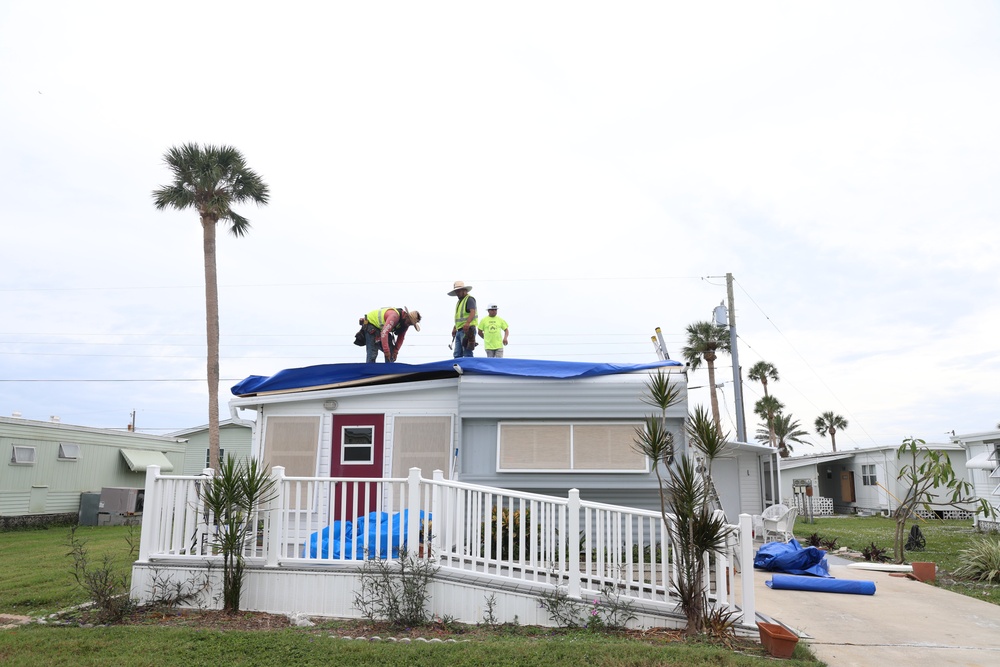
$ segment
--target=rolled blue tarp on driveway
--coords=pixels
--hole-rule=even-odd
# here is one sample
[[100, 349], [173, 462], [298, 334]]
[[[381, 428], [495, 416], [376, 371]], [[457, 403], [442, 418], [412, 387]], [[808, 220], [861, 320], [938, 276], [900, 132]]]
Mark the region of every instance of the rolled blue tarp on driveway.
[[768, 587], [777, 590], [794, 590], [865, 595], [874, 595], [876, 590], [874, 581], [858, 580], [847, 580], [831, 578], [820, 578], [809, 576], [781, 575], [775, 574], [770, 581], [765, 582]]

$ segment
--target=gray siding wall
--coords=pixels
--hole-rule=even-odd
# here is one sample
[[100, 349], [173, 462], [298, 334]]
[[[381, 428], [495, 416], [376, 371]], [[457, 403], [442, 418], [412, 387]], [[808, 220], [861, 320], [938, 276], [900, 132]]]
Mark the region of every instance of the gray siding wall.
[[[478, 376], [462, 379], [459, 385], [459, 405], [462, 416], [459, 461], [459, 479], [464, 482], [563, 496], [572, 488], [580, 489], [582, 499], [647, 509], [659, 509], [659, 494], [655, 473], [497, 473], [497, 422], [505, 420], [571, 422], [602, 421], [640, 421], [654, 413], [653, 408], [642, 401], [648, 374], [627, 375], [567, 380], [493, 378]], [[668, 411], [669, 423], [679, 450], [685, 445], [682, 422], [686, 409], [686, 401]], [[677, 375], [677, 381], [686, 388], [683, 376]]]

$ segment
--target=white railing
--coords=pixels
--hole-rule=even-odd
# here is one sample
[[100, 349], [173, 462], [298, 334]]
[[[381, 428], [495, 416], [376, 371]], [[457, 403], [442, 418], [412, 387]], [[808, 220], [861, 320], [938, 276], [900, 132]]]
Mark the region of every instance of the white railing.
[[[397, 558], [402, 550], [421, 558], [433, 559], [441, 568], [497, 579], [564, 587], [571, 598], [589, 597], [611, 586], [616, 594], [630, 598], [675, 604], [670, 583], [678, 577], [669, 557], [669, 532], [659, 512], [582, 501], [574, 488], [565, 499], [445, 480], [438, 470], [432, 480], [422, 478], [419, 469], [413, 468], [405, 479], [286, 477], [281, 466], [272, 469], [276, 494], [252, 519], [256, 539], [249, 539], [243, 555], [263, 567], [297, 566], [306, 567], [352, 564], [367, 557]], [[207, 469], [201, 476], [162, 476], [156, 466], [150, 466], [147, 476], [139, 561], [176, 559], [202, 562], [221, 558], [214, 547], [214, 521], [200, 499], [199, 488], [213, 472]], [[733, 561], [745, 564], [752, 575], [751, 520], [744, 514], [722, 553], [706, 559], [706, 587], [714, 604], [736, 608]], [[740, 607], [746, 623], [753, 623], [753, 579], [744, 576]]]

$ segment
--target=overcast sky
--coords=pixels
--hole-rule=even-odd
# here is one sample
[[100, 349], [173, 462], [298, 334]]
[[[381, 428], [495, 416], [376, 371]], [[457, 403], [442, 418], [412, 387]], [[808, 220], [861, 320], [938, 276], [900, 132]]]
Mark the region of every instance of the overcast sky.
[[[137, 430], [156, 433], [207, 424], [202, 251], [197, 213], [155, 211], [150, 192], [170, 179], [161, 156], [184, 141], [233, 145], [272, 188], [269, 207], [240, 209], [254, 225], [247, 238], [219, 233], [223, 419], [236, 380], [292, 367], [363, 360], [364, 352], [351, 344], [360, 314], [383, 305], [405, 305], [423, 311], [423, 331], [409, 335], [399, 360], [416, 363], [448, 358], [455, 279], [471, 283], [482, 307], [495, 300], [510, 325], [509, 357], [635, 363], [656, 360], [649, 336], [661, 326], [672, 358], [679, 358], [687, 324], [708, 318], [726, 296], [725, 273], [733, 273], [741, 366], [765, 359], [781, 372], [769, 389], [810, 432], [816, 415], [831, 409], [849, 421], [838, 448], [898, 444], [907, 435], [945, 442], [948, 434], [991, 430], [999, 420], [1000, 329], [1000, 5], [996, 2], [805, 3], [541, 2], [478, 3], [66, 2], [0, 0], [0, 414], [123, 429], [135, 415]], [[735, 414], [731, 360], [718, 363], [729, 429]], [[708, 404], [707, 372], [690, 374], [691, 404]], [[750, 435], [759, 384], [744, 388]], [[830, 449], [829, 440], [813, 434], [807, 453]]]

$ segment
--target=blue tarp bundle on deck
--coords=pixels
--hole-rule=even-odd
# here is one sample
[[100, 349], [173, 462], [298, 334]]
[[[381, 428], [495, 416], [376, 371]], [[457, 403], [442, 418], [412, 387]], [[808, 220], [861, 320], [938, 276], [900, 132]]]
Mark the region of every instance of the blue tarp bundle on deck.
[[822, 577], [831, 577], [825, 552], [815, 547], [803, 547], [793, 538], [789, 543], [773, 542], [762, 545], [754, 559], [754, 568], [775, 572]]
[[369, 384], [388, 379], [409, 376], [416, 380], [458, 376], [456, 365], [465, 373], [484, 375], [566, 379], [620, 374], [659, 368], [682, 367], [680, 362], [669, 360], [639, 364], [619, 364], [496, 358], [462, 358], [422, 364], [393, 363], [389, 364], [371, 364], [363, 363], [329, 364], [283, 370], [272, 376], [249, 376], [232, 387], [231, 392], [238, 397], [269, 392], [328, 388]]
[[[353, 558], [359, 560], [376, 557], [385, 559], [391, 548], [392, 558], [398, 558], [400, 546], [405, 547], [408, 522], [408, 509], [400, 513], [394, 513], [391, 518], [384, 512], [373, 512], [366, 516], [359, 517], [353, 522], [334, 522], [332, 542], [330, 538], [331, 527], [327, 526], [321, 531], [312, 533], [308, 544], [304, 549], [303, 557], [312, 558]], [[424, 526], [425, 512], [419, 511], [420, 526]], [[366, 553], [365, 536], [367, 532], [367, 553]], [[428, 514], [427, 521], [432, 518]]]

